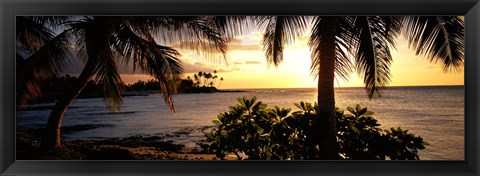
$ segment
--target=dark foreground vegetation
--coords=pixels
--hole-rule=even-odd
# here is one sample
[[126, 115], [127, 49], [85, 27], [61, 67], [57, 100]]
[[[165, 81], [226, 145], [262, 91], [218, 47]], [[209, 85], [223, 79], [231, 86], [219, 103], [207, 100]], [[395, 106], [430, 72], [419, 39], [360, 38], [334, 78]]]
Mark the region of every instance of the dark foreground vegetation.
[[[290, 114], [291, 110], [277, 107], [269, 108], [260, 101], [256, 102], [256, 97], [250, 98], [238, 98], [239, 104], [229, 107], [229, 111], [219, 115], [217, 120], [212, 121], [219, 127], [214, 130], [204, 134], [211, 143], [208, 150], [220, 158], [224, 158], [230, 154], [234, 154], [240, 159], [265, 160], [318, 159], [320, 151], [313, 136], [317, 133], [318, 127], [314, 120], [317, 116], [317, 105], [301, 102], [295, 105], [299, 110]], [[353, 160], [419, 160], [418, 150], [425, 149], [426, 142], [420, 137], [400, 128], [380, 129], [380, 125], [374, 117], [372, 112], [358, 105], [354, 108], [348, 107], [346, 112], [338, 108], [335, 109], [337, 128], [337, 141], [339, 151], [338, 155], [340, 159]]]

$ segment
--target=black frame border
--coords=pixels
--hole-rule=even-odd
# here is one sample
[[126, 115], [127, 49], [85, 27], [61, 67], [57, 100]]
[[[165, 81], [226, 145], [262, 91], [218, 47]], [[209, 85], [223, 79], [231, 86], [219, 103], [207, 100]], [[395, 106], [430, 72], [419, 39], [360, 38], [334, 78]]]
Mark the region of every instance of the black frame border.
[[[88, 0], [0, 0], [1, 19], [0, 24], [0, 86], [0, 175], [246, 175], [384, 175], [461, 175], [470, 176], [479, 175], [480, 164], [479, 119], [479, 85], [480, 75], [478, 70], [480, 55], [479, 51], [480, 43], [479, 33], [480, 29], [480, 5], [479, 0], [323, 0], [205, 0], [106, 0], [102, 1]], [[465, 161], [459, 161], [32, 161], [15, 161], [15, 64], [14, 60], [15, 42], [15, 16], [22, 15], [88, 15], [94, 15], [465, 15], [465, 45]]]

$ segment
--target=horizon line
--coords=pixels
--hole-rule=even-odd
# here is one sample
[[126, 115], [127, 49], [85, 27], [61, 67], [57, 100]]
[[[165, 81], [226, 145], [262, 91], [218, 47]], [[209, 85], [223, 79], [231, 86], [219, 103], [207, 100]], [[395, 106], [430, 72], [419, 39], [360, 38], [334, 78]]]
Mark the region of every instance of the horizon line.
[[[220, 90], [236, 90], [253, 89], [309, 89], [318, 88], [316, 87], [267, 87], [263, 88], [217, 88]], [[385, 88], [389, 88], [408, 87], [449, 87], [466, 86], [463, 84], [461, 85], [410, 85], [392, 86], [385, 86]], [[343, 87], [334, 87], [334, 89], [337, 88], [366, 88], [363, 86], [347, 86]]]

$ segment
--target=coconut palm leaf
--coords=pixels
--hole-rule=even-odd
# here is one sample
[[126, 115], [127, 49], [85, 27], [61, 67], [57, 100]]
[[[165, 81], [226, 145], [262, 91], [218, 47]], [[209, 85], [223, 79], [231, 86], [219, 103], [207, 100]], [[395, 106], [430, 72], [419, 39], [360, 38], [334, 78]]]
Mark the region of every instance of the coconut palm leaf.
[[216, 29], [220, 32], [222, 37], [226, 38], [228, 40], [232, 38], [243, 34], [247, 32], [252, 29], [251, 23], [252, 25], [254, 22], [254, 17], [246, 16], [210, 16], [212, 17], [207, 17], [208, 24], [212, 27], [210, 28]]
[[46, 25], [45, 26], [54, 30], [65, 27], [64, 26], [64, 23], [73, 19], [75, 19], [80, 18], [77, 16], [26, 16], [26, 18], [30, 19], [35, 22], [42, 24]]
[[37, 50], [48, 41], [52, 39], [55, 35], [53, 31], [45, 26], [45, 24], [40, 21], [34, 20], [34, 18], [29, 17], [17, 16], [16, 19], [16, 45], [25, 49], [30, 53], [34, 53]]
[[181, 79], [180, 76], [183, 72], [182, 66], [180, 61], [178, 57], [180, 54], [175, 50], [171, 48], [157, 45], [152, 53], [155, 57], [147, 57], [147, 67], [142, 68], [147, 72], [157, 78], [160, 83], [160, 87], [165, 101], [169, 106], [171, 111], [175, 114], [175, 110], [171, 94], [172, 90], [176, 92], [176, 88], [174, 83]]
[[[121, 29], [115, 34], [115, 40], [113, 45], [120, 54], [125, 58], [125, 62], [128, 63], [132, 61], [135, 69], [139, 67], [144, 70], [148, 67], [147, 57], [154, 57], [157, 49], [163, 53], [169, 56], [175, 56], [175, 58], [180, 55], [177, 51], [171, 48], [159, 45], [158, 45], [153, 41], [148, 40], [136, 35], [134, 31], [126, 25], [122, 25]], [[172, 64], [174, 67], [170, 68], [173, 69], [171, 72], [181, 72], [181, 67], [177, 64]], [[168, 61], [167, 64], [170, 64]]]
[[263, 16], [256, 19], [259, 23], [265, 30], [265, 32], [262, 40], [263, 48], [265, 52], [267, 63], [277, 66], [283, 61], [283, 48], [287, 45], [293, 43], [296, 37], [300, 36], [305, 30], [309, 17], [303, 16]]
[[96, 75], [95, 79], [97, 83], [101, 83], [103, 85], [103, 89], [105, 94], [105, 101], [108, 107], [115, 110], [119, 110], [121, 102], [123, 102], [121, 94], [121, 89], [122, 81], [116, 65], [115, 59], [113, 51], [109, 48], [103, 48], [99, 51], [99, 55], [100, 59], [99, 58], [97, 67], [95, 71]]
[[172, 112], [175, 112], [171, 96], [171, 92], [175, 90], [174, 84], [170, 84], [170, 82], [175, 82], [176, 80], [180, 80], [180, 75], [184, 72], [179, 58], [180, 54], [175, 49], [159, 45], [157, 45], [154, 41], [150, 41], [137, 36], [133, 30], [124, 24], [114, 38], [118, 39], [114, 42], [114, 46], [125, 59], [125, 63], [133, 62], [134, 68], [140, 68], [140, 70], [153, 76], [161, 83], [161, 90], [163, 94], [165, 102], [169, 105]]
[[[189, 28], [194, 31], [198, 41], [207, 41], [203, 48], [194, 48], [195, 50], [202, 51], [206, 51], [207, 54], [216, 53], [214, 52], [219, 52], [223, 55], [226, 55], [227, 45], [225, 41], [221, 36], [220, 32], [209, 27], [208, 24], [207, 20], [202, 19], [201, 17], [197, 17], [197, 18], [192, 17], [192, 18], [185, 21], [181, 17], [180, 21], [178, 18], [173, 18], [182, 22], [186, 23], [185, 27]], [[212, 42], [213, 43], [215, 47], [211, 49], [211, 47]]]
[[458, 70], [463, 65], [464, 55], [464, 22], [458, 16], [440, 16], [436, 17], [428, 16], [409, 16], [403, 18], [403, 31], [409, 43], [409, 46], [415, 50], [417, 55], [422, 54], [428, 57], [430, 61], [437, 62], [439, 61], [443, 63], [444, 70]]
[[174, 46], [177, 48], [191, 50], [209, 59], [218, 58], [216, 54], [220, 54], [224, 59], [227, 48], [226, 41], [218, 30], [211, 27], [211, 23], [207, 17], [193, 16], [169, 16], [167, 17], [143, 17], [144, 19], [148, 19], [148, 23], [158, 44], [165, 46]]
[[[388, 84], [390, 80], [390, 66], [392, 61], [392, 57], [389, 49], [389, 45], [394, 45], [393, 40], [399, 33], [399, 23], [393, 23], [390, 21], [398, 21], [393, 17], [393, 18], [373, 16], [374, 17], [360, 16], [362, 17], [357, 17], [354, 23], [354, 27], [358, 35], [358, 40], [354, 41], [355, 53], [355, 64], [358, 72], [364, 79], [364, 81], [369, 98], [372, 98], [375, 93], [380, 96], [380, 90]], [[389, 27], [387, 27], [387, 18], [390, 22]]]

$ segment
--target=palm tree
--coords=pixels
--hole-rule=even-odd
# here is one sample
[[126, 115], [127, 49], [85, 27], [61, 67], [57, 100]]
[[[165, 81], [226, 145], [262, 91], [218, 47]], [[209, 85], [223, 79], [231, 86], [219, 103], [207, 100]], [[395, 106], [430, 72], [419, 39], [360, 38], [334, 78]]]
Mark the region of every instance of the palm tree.
[[217, 74], [217, 70], [214, 70], [213, 72], [214, 74], [212, 78], [211, 84], [212, 88], [215, 84], [215, 80], [218, 78]]
[[200, 83], [200, 80], [198, 76], [196, 75], [198, 74], [194, 74], [194, 78], [195, 84], [194, 83], [195, 87], [199, 87]]
[[199, 82], [200, 82], [199, 87], [202, 82], [202, 77], [204, 76], [203, 72], [198, 72]]
[[225, 54], [226, 48], [226, 42], [219, 31], [211, 27], [211, 17], [190, 17], [186, 16], [180, 17], [150, 17], [92, 16], [78, 18], [73, 21], [66, 22], [67, 27], [65, 31], [71, 32], [75, 38], [75, 45], [86, 64], [75, 82], [62, 98], [58, 100], [49, 117], [41, 146], [45, 148], [61, 148], [60, 133], [60, 127], [64, 114], [70, 105], [83, 89], [89, 80], [93, 79], [98, 83], [102, 83], [105, 94], [105, 101], [108, 107], [118, 111], [122, 102], [120, 85], [122, 81], [117, 68], [117, 64], [132, 64], [134, 68], [151, 75], [160, 82], [160, 87], [165, 101], [169, 106], [172, 112], [175, 112], [171, 92], [175, 90], [174, 84], [183, 72], [179, 51], [167, 46], [183, 41], [195, 44], [180, 47], [191, 49], [196, 49], [205, 54], [220, 53]]
[[218, 77], [217, 75], [214, 75], [212, 78], [211, 84], [212, 88], [215, 84], [216, 80]]
[[220, 88], [220, 86], [223, 80], [224, 80], [222, 76], [220, 79], [219, 85], [218, 83], [218, 88]]
[[330, 16], [303, 17], [299, 16], [268, 16], [255, 19], [265, 30], [262, 42], [264, 46], [267, 62], [276, 66], [283, 61], [283, 48], [288, 44], [293, 42], [308, 27], [307, 23], [311, 22], [312, 30], [308, 44], [311, 50], [311, 57], [312, 61], [311, 70], [312, 75], [318, 78], [318, 107], [317, 111], [318, 117], [312, 126], [317, 130], [313, 136], [307, 137], [318, 149], [318, 159], [338, 159], [338, 153], [336, 139], [336, 125], [334, 111], [335, 106], [334, 89], [334, 79], [336, 74], [341, 78], [347, 79], [349, 74], [355, 69], [364, 79], [365, 88], [370, 99], [375, 95], [381, 95], [381, 89], [385, 87], [390, 80], [390, 72], [389, 68], [392, 61], [389, 46], [394, 46], [396, 37], [400, 34], [404, 34], [417, 55], [426, 55], [429, 60], [433, 62], [442, 61], [445, 71], [457, 69], [463, 65], [464, 51], [464, 22], [458, 17], [445, 16], [437, 17], [420, 16], [399, 17], [365, 16], [346, 16], [342, 17]]
[[211, 85], [211, 83], [212, 82], [209, 80], [213, 78], [211, 73], [208, 73], [204, 74], [205, 79], [204, 86], [207, 85], [205, 84]]
[[204, 88], [207, 83], [207, 73], [206, 72], [202, 72], [203, 74], [203, 86]]

